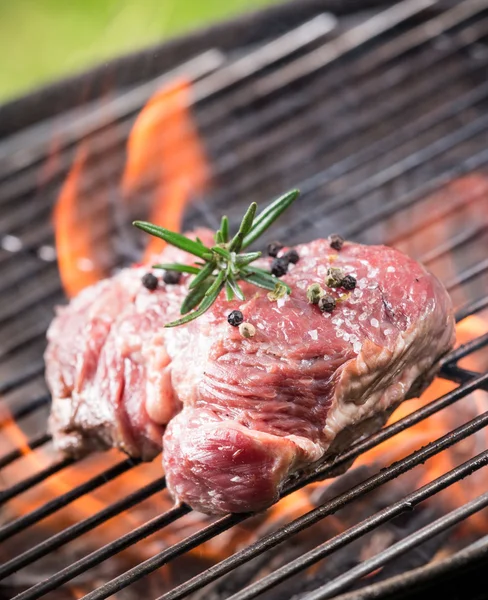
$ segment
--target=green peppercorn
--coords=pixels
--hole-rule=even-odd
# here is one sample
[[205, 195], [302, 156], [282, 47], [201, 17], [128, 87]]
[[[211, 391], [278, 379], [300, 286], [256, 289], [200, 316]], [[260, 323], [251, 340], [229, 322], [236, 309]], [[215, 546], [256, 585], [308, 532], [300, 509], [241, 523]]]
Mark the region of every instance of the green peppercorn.
[[320, 299], [325, 293], [322, 287], [317, 283], [312, 283], [307, 289], [307, 298], [309, 303], [314, 304], [318, 304]]
[[325, 281], [327, 286], [335, 288], [340, 287], [342, 282], [344, 278], [344, 273], [341, 268], [333, 267], [329, 267], [327, 273]]

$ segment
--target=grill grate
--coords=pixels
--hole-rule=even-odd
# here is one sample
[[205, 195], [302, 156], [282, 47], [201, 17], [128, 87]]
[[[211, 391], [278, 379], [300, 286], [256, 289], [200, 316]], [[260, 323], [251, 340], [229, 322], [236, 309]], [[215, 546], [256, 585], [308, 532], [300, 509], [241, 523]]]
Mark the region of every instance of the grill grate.
[[[392, 244], [404, 249], [440, 274], [458, 306], [458, 323], [487, 309], [488, 184], [476, 180], [465, 194], [437, 195], [444, 184], [475, 171], [483, 173], [488, 163], [487, 130], [488, 1], [465, 0], [448, 7], [433, 0], [404, 0], [380, 12], [349, 21], [321, 14], [280, 37], [227, 54], [214, 47], [173, 71], [104, 103], [95, 102], [67, 113], [0, 141], [0, 263], [5, 274], [0, 283], [0, 390], [5, 406], [0, 426], [6, 429], [14, 418], [32, 435], [27, 445], [32, 451], [49, 446], [50, 436], [39, 429], [50, 401], [42, 381], [44, 337], [55, 303], [63, 301], [59, 276], [49, 250], [54, 242], [50, 216], [58, 191], [76, 152], [76, 143], [86, 138], [91, 146], [93, 166], [83, 184], [83, 192], [91, 196], [85, 210], [96, 216], [103, 198], [116, 196], [125, 153], [125, 142], [136, 112], [159, 85], [180, 71], [190, 73], [195, 81], [193, 109], [213, 164], [214, 188], [187, 210], [186, 226], [212, 221], [224, 208], [234, 220], [250, 198], [260, 201], [296, 184], [303, 192], [302, 203], [272, 235], [292, 242], [317, 237], [334, 230], [359, 241]], [[327, 500], [200, 573], [173, 587], [157, 600], [183, 599], [245, 566], [291, 538], [440, 453], [483, 430], [488, 423], [488, 411], [435, 437], [430, 443]], [[251, 599], [340, 550], [488, 464], [488, 451], [481, 449], [470, 459], [273, 571], [230, 596], [234, 600]], [[457, 383], [458, 387], [348, 449], [312, 474], [290, 483], [284, 497], [321, 478], [334, 475], [340, 467], [435, 414], [463, 406], [473, 391], [488, 391], [486, 356], [478, 373], [462, 367], [462, 360], [488, 348], [488, 334], [482, 334], [453, 351], [443, 361], [441, 377]], [[165, 528], [185, 522], [192, 510], [183, 505], [165, 511], [17, 594], [16, 600], [50, 597], [53, 591], [157, 532], [164, 540]], [[0, 564], [1, 581], [164, 491], [165, 482], [162, 476], [74, 524], [51, 534]], [[301, 597], [308, 600], [334, 597], [408, 550], [463, 521], [488, 505], [486, 493], [436, 520]], [[255, 515], [228, 515], [204, 526], [86, 594], [86, 600], [105, 599]], [[126, 458], [41, 506], [0, 526], [1, 543], [39, 527], [44, 519], [140, 466], [138, 461]], [[72, 459], [58, 459], [0, 492], [0, 505], [5, 505], [79, 462]], [[122, 231], [114, 224], [101, 224], [98, 237], [112, 236], [113, 249], [101, 258], [109, 269], [119, 266], [128, 258], [115, 250]], [[488, 552], [487, 537], [445, 561], [431, 566], [432, 574]], [[19, 446], [0, 457], [1, 469], [20, 462], [27, 449]], [[407, 578], [380, 584], [375, 593], [386, 594], [412, 582]], [[52, 130], [60, 131], [56, 164], [52, 165]], [[141, 206], [151, 200], [151, 183], [138, 199]], [[423, 567], [418, 581], [428, 578], [429, 567]]]

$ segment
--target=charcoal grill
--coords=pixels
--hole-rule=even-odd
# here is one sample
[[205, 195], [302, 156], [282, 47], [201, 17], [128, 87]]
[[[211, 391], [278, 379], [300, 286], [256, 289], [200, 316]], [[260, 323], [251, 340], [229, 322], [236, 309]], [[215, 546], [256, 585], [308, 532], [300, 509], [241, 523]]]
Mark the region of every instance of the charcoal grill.
[[[192, 111], [209, 155], [213, 173], [212, 188], [188, 206], [184, 226], [215, 225], [214, 218], [225, 209], [234, 224], [250, 199], [263, 202], [294, 186], [302, 189], [302, 200], [269, 235], [291, 244], [337, 231], [360, 242], [393, 244], [409, 252], [442, 277], [457, 307], [457, 322], [488, 309], [488, 190], [472, 186], [466, 196], [440, 195], [444, 185], [466, 174], [485, 173], [488, 162], [488, 1], [436, 2], [432, 0], [406, 0], [396, 3], [304, 0], [261, 12], [120, 60], [80, 77], [67, 80], [0, 108], [3, 138], [0, 142], [0, 259], [2, 266], [0, 306], [0, 391], [4, 408], [2, 428], [13, 418], [30, 435], [29, 448], [35, 452], [51, 443], [44, 427], [50, 399], [42, 379], [45, 332], [56, 304], [64, 301], [55, 258], [50, 213], [82, 139], [90, 141], [92, 167], [82, 184], [88, 210], [95, 214], [103, 199], [115, 200], [125, 157], [125, 143], [138, 111], [160, 85], [183, 71], [194, 81]], [[166, 600], [193, 597], [248, 599], [258, 596], [321, 599], [405, 598], [430, 589], [465, 598], [470, 583], [474, 597], [485, 597], [475, 582], [488, 552], [488, 537], [482, 536], [445, 558], [379, 578], [393, 562], [487, 507], [487, 493], [446, 514], [438, 515], [407, 536], [327, 580], [319, 576], [305, 589], [300, 576], [321, 559], [345, 553], [355, 542], [488, 464], [488, 451], [483, 446], [466, 461], [299, 556], [286, 559], [260, 579], [253, 580], [253, 565], [261, 565], [272, 550], [325, 519], [436, 455], [479, 433], [488, 423], [488, 412], [481, 410], [475, 417], [452, 428], [401, 460], [369, 474], [209, 568], [189, 576], [157, 598]], [[172, 523], [184, 528], [192, 509], [178, 505], [14, 592], [11, 575], [23, 576], [40, 560], [65, 547], [109, 521], [122, 519], [128, 510], [165, 491], [163, 476], [121, 498], [116, 492], [118, 478], [141, 467], [137, 460], [119, 458], [118, 462], [20, 517], [2, 520], [0, 540], [6, 548], [17, 539], [36, 539], [0, 564], [1, 594], [21, 600], [52, 598], [65, 585], [154, 533], [161, 540]], [[444, 360], [440, 377], [455, 382], [457, 387], [367, 439], [360, 441], [312, 475], [288, 483], [284, 496], [334, 472], [353, 459], [441, 411], [457, 412], [474, 390], [488, 391], [487, 334], [482, 334], [452, 352]], [[203, 524], [189, 535], [90, 588], [84, 599], [106, 599], [254, 516], [232, 514]], [[114, 488], [114, 502], [68, 527], [45, 533], [43, 520], [104, 485]], [[5, 507], [74, 465], [75, 459], [53, 458], [52, 463], [0, 491], [0, 503]], [[102, 228], [98, 234], [112, 241], [103, 258], [106, 269], [115, 269], [136, 254], [139, 241], [120, 223]], [[26, 446], [11, 449], [0, 458], [1, 469], [22, 463]], [[477, 356], [478, 371], [461, 366], [467, 356]], [[140, 207], [151, 200], [151, 185], [141, 192]], [[272, 595], [279, 583], [281, 596]]]

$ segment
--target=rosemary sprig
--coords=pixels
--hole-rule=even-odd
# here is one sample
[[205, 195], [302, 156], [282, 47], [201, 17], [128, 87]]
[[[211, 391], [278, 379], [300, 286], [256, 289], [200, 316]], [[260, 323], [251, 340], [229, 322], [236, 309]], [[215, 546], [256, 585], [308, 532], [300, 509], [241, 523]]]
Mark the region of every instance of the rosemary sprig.
[[228, 301], [236, 297], [241, 300], [245, 299], [238, 281], [246, 281], [256, 286], [274, 292], [281, 289], [291, 294], [289, 286], [266, 270], [256, 267], [252, 263], [262, 256], [261, 252], [241, 252], [260, 237], [297, 198], [299, 194], [299, 190], [292, 190], [277, 199], [256, 216], [257, 204], [253, 202], [246, 212], [235, 235], [230, 238], [228, 217], [223, 216], [220, 227], [214, 235], [215, 245], [210, 247], [205, 246], [200, 239], [193, 240], [183, 235], [147, 222], [137, 221], [133, 223], [136, 227], [173, 245], [201, 259], [193, 265], [175, 263], [154, 265], [154, 267], [196, 275], [189, 284], [189, 292], [182, 304], [180, 311], [183, 317], [166, 325], [172, 327], [187, 323], [199, 317], [210, 308], [224, 289]]

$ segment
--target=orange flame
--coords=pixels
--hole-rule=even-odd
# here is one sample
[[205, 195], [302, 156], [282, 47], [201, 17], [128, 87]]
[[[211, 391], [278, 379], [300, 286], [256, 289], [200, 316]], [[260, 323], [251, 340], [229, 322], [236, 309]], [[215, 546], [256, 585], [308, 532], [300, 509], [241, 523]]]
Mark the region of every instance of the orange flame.
[[79, 147], [73, 166], [61, 190], [54, 213], [55, 233], [55, 240], [60, 274], [63, 286], [68, 296], [72, 297], [85, 287], [94, 283], [103, 278], [106, 274], [98, 264], [92, 237], [92, 219], [81, 210], [84, 197], [80, 192], [80, 188], [88, 157], [88, 149], [86, 143]]
[[[137, 118], [128, 140], [128, 157], [122, 183], [123, 195], [128, 198], [145, 185], [152, 184], [155, 188], [155, 200], [150, 218], [152, 222], [169, 229], [179, 231], [181, 226], [183, 211], [190, 197], [202, 192], [206, 187], [209, 176], [209, 170], [203, 146], [193, 121], [189, 108], [191, 100], [191, 83], [183, 78], [159, 90], [149, 101]], [[150, 261], [152, 256], [159, 253], [163, 248], [165, 243], [160, 239], [152, 238], [146, 250], [145, 260]]]
[[[121, 183], [123, 197], [126, 203], [135, 204], [139, 192], [145, 188], [154, 189], [150, 217], [151, 221], [172, 230], [180, 230], [184, 210], [190, 198], [203, 192], [209, 180], [209, 169], [204, 149], [189, 109], [191, 101], [191, 84], [189, 80], [181, 78], [158, 91], [148, 102], [137, 118], [128, 140], [127, 159]], [[88, 145], [86, 141], [79, 147], [71, 170], [63, 185], [54, 213], [56, 247], [62, 283], [67, 295], [72, 297], [85, 287], [94, 283], [107, 275], [97, 256], [100, 243], [96, 243], [93, 231], [96, 220], [85, 207], [81, 211], [86, 199], [82, 191], [83, 178], [90, 157]], [[144, 256], [146, 263], [164, 247], [164, 241], [152, 237]], [[91, 208], [100, 209], [91, 202]]]

